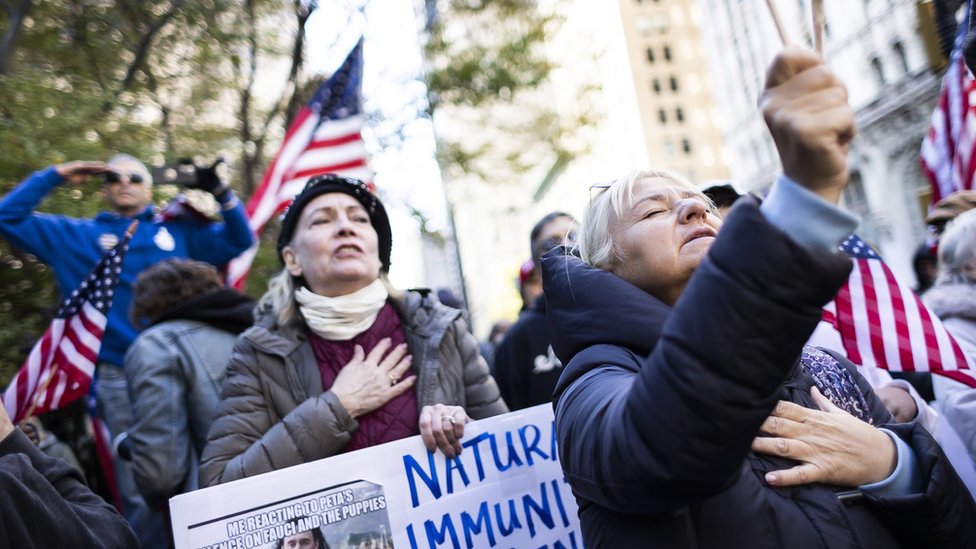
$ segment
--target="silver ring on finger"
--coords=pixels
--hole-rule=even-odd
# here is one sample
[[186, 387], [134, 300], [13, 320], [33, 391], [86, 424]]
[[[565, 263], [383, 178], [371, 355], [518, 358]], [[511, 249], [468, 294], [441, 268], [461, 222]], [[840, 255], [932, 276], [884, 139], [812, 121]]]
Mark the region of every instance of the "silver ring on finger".
[[442, 422], [446, 421], [451, 423], [451, 425], [456, 424], [456, 420], [453, 416], [449, 415], [443, 415], [441, 419], [442, 419]]
[[396, 385], [398, 382], [397, 378], [394, 375], [390, 374], [388, 376], [389, 378], [391, 387]]

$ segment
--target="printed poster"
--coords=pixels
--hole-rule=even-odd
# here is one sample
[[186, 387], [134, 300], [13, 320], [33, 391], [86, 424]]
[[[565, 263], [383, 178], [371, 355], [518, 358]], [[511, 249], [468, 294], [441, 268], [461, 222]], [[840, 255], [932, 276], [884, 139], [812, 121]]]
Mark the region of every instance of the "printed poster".
[[177, 496], [170, 501], [176, 547], [182, 549], [268, 549], [275, 548], [329, 549], [540, 548], [563, 549], [582, 548], [576, 504], [558, 463], [551, 405], [546, 404], [468, 424], [459, 457], [448, 460], [440, 452], [428, 453], [418, 436]]

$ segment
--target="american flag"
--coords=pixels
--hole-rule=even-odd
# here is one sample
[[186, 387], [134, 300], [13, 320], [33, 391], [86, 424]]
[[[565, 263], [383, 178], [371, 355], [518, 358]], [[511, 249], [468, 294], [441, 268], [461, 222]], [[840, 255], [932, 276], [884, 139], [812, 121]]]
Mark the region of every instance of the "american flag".
[[972, 360], [966, 355], [935, 314], [931, 312], [911, 289], [900, 283], [874, 250], [856, 235], [850, 235], [839, 248], [854, 259], [854, 267], [847, 282], [832, 302], [824, 308], [823, 320], [837, 329], [848, 358], [857, 365], [874, 366], [892, 371], [912, 371], [937, 373], [976, 387]]
[[4, 404], [10, 417], [16, 423], [29, 416], [61, 408], [87, 394], [92, 380], [109, 310], [121, 270], [121, 264], [137, 222], [133, 222], [123, 239], [105, 255], [83, 282], [64, 300], [47, 330], [33, 348], [25, 362], [4, 393]]
[[[269, 220], [288, 205], [310, 177], [331, 172], [369, 182], [373, 175], [367, 165], [367, 153], [361, 132], [366, 120], [361, 109], [362, 54], [363, 44], [360, 39], [337, 71], [319, 88], [309, 103], [301, 109], [288, 129], [278, 154], [267, 170], [260, 186], [247, 204], [250, 228], [258, 235]], [[257, 248], [256, 244], [229, 265], [228, 280], [230, 285], [240, 288], [251, 266]]]
[[976, 82], [965, 64], [962, 45], [969, 26], [969, 7], [958, 28], [948, 67], [943, 80], [938, 103], [932, 115], [931, 126], [922, 143], [920, 157], [922, 169], [932, 187], [933, 192], [932, 203], [936, 202], [956, 191], [972, 189], [976, 166], [973, 153], [976, 146], [976, 101], [971, 101], [971, 95], [976, 89]]

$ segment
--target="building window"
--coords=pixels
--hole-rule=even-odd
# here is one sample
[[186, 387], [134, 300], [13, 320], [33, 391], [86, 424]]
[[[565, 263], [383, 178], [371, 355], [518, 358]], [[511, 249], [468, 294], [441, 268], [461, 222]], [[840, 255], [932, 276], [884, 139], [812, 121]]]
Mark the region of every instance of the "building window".
[[667, 114], [666, 110], [662, 108], [663, 109], [659, 109], [659, 120], [661, 124], [666, 124], [667, 122]]
[[881, 61], [877, 56], [871, 59], [870, 63], [875, 76], [877, 82], [881, 85], [885, 85], [886, 81], [885, 78], [884, 69]]
[[652, 29], [652, 24], [650, 20], [646, 16], [641, 16], [636, 20], [635, 25], [638, 32], [641, 36], [646, 36], [650, 34]]
[[669, 29], [669, 17], [665, 14], [662, 13], [657, 15], [654, 19], [653, 26], [657, 33], [662, 34], [666, 34]]
[[646, 51], [648, 63], [654, 63], [655, 61], [655, 56], [653, 48], [649, 47], [648, 47]]
[[664, 151], [668, 159], [673, 159], [675, 155], [674, 142], [669, 138], [664, 138], [663, 145]]
[[683, 123], [685, 119], [684, 115], [683, 110], [680, 106], [675, 109], [675, 120], [680, 123]]
[[661, 84], [659, 79], [655, 77], [652, 81], [652, 87], [653, 91], [657, 94], [661, 94]]
[[902, 43], [899, 41], [893, 44], [892, 48], [903, 72], [907, 74], [911, 71], [908, 63], [906, 54], [905, 49]]
[[678, 90], [678, 81], [676, 77], [672, 76], [671, 78], [670, 76], [670, 89], [675, 92], [679, 91]]
[[663, 49], [663, 56], [666, 61], [670, 62], [672, 59], [671, 51], [669, 46], [664, 46]]
[[687, 155], [690, 155], [692, 150], [691, 141], [687, 138], [683, 138], [681, 142], [682, 151]]

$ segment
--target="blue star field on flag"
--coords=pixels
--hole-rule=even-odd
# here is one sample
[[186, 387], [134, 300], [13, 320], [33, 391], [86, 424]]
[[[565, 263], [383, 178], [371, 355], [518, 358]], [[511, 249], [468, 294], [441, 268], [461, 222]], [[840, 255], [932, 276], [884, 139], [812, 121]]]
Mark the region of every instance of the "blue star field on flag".
[[350, 53], [338, 70], [319, 88], [308, 104], [308, 108], [321, 116], [325, 120], [346, 118], [361, 113], [361, 94], [363, 55], [363, 42], [361, 39]]

